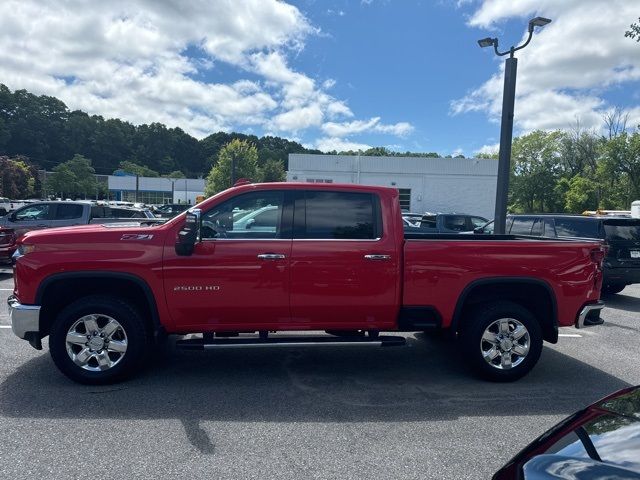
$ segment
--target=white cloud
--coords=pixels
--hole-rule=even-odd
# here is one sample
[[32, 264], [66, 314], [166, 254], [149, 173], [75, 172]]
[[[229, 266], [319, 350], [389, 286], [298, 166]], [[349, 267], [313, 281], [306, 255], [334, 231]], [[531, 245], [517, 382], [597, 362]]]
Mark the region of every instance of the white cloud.
[[354, 134], [368, 132], [374, 132], [392, 134], [398, 136], [405, 136], [413, 131], [413, 126], [406, 122], [402, 122], [387, 125], [380, 123], [380, 117], [374, 117], [368, 120], [356, 120], [349, 122], [327, 122], [322, 125], [322, 130], [327, 134], [333, 137], [342, 137]]
[[475, 153], [476, 155], [479, 154], [494, 154], [499, 152], [499, 143], [494, 143], [496, 144], [486, 144], [479, 148]]
[[[289, 66], [288, 56], [301, 50], [307, 37], [319, 32], [296, 7], [279, 0], [196, 0], [185, 2], [178, 0], [115, 0], [107, 2], [24, 0], [5, 0], [0, 3], [0, 81], [13, 89], [23, 88], [38, 94], [54, 95], [64, 101], [69, 107], [108, 117], [117, 117], [136, 123], [162, 122], [170, 126], [179, 126], [200, 138], [214, 131], [258, 127], [290, 135], [307, 128], [318, 128], [326, 119], [337, 120], [354, 116], [346, 101], [326, 93], [336, 84], [332, 78], [321, 83]], [[240, 78], [235, 82], [207, 81], [202, 73], [214, 78], [221, 63], [233, 67]]]
[[[517, 129], [524, 132], [536, 129], [570, 128], [579, 119], [584, 128], [602, 128], [602, 114], [612, 107], [603, 99], [609, 89], [626, 87], [640, 80], [640, 51], [637, 43], [623, 36], [630, 22], [638, 16], [635, 2], [623, 0], [612, 0], [605, 2], [598, 0], [521, 0], [517, 2], [510, 0], [485, 0], [468, 20], [470, 26], [492, 29], [503, 20], [515, 17], [522, 19], [524, 29], [528, 19], [537, 15], [553, 18], [553, 22], [537, 32], [529, 46], [519, 52], [515, 121]], [[451, 103], [451, 113], [455, 115], [471, 111], [486, 112], [491, 120], [499, 121], [502, 97], [503, 60], [499, 59], [499, 71], [473, 91]], [[622, 105], [632, 112], [638, 109], [638, 105]], [[507, 49], [509, 45], [503, 44], [500, 49]], [[487, 48], [487, 61], [490, 53]]]
[[351, 151], [366, 150], [372, 147], [370, 145], [351, 141], [347, 139], [335, 137], [325, 137], [317, 139], [313, 147], [325, 152], [336, 150], [337, 152], [353, 150]]

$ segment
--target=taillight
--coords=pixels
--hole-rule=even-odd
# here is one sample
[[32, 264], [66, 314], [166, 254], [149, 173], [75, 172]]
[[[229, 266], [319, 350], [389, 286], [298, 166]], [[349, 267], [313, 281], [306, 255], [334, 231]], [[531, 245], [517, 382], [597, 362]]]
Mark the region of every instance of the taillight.
[[605, 251], [603, 247], [596, 249], [592, 249], [590, 253], [591, 259], [596, 264], [601, 267], [605, 257], [606, 252]]

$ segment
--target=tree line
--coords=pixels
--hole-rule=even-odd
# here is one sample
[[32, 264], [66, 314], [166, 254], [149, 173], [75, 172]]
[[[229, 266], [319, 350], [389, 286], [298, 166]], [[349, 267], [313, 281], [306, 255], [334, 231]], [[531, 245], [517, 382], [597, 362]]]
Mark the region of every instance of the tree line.
[[[0, 83], [0, 196], [15, 198], [39, 197], [52, 192], [73, 198], [103, 196], [106, 187], [95, 181], [95, 174], [111, 174], [118, 170], [142, 176], [163, 176], [168, 178], [207, 177], [207, 195], [230, 187], [232, 158], [236, 163], [236, 178], [246, 177], [256, 181], [284, 181], [289, 153], [322, 153], [307, 148], [296, 142], [273, 136], [260, 137], [238, 133], [216, 132], [199, 141], [178, 128], [169, 128], [158, 122], [136, 126], [128, 122], [69, 110], [64, 103], [54, 97], [34, 95], [24, 90], [11, 91]], [[627, 117], [617, 110], [604, 118], [605, 135], [576, 126], [570, 131], [537, 131], [514, 138], [512, 151], [509, 208], [510, 212], [579, 212], [589, 209], [628, 209], [632, 201], [640, 198], [640, 127], [627, 128]], [[329, 153], [356, 154], [368, 156], [402, 156], [441, 157], [437, 153], [393, 152], [384, 147], [375, 147], [367, 150]], [[46, 185], [41, 185], [36, 170], [52, 170], [53, 174], [47, 177]], [[497, 158], [497, 152], [477, 157]]]

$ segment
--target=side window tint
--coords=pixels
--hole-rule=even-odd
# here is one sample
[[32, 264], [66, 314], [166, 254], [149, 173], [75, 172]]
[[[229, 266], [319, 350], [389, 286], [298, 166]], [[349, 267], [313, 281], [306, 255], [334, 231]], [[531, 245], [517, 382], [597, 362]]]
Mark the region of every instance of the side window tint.
[[598, 227], [598, 222], [587, 218], [555, 218], [555, 228], [558, 237], [572, 237], [595, 238], [599, 238]]
[[68, 220], [77, 219], [82, 217], [83, 209], [83, 205], [73, 204], [67, 204], [59, 203], [56, 208], [55, 219], [58, 220]]
[[513, 222], [511, 227], [510, 234], [515, 235], [531, 235], [533, 224], [533, 219], [529, 218], [514, 218]]
[[542, 236], [543, 234], [544, 219], [535, 219], [534, 222], [533, 227], [531, 231], [531, 235], [538, 236]]
[[450, 230], [460, 232], [467, 231], [468, 229], [466, 223], [466, 217], [457, 215], [448, 215], [444, 217], [444, 223], [443, 221], [444, 228]]
[[49, 218], [50, 204], [41, 204], [27, 207], [20, 210], [16, 211], [15, 216], [16, 221], [28, 221], [43, 220]]
[[284, 197], [284, 193], [276, 191], [266, 191], [262, 192], [254, 192], [238, 196], [214, 207], [203, 215], [201, 232], [202, 238], [244, 238], [257, 239], [280, 238], [280, 227]]
[[380, 218], [375, 213], [374, 199], [371, 194], [350, 192], [306, 191], [306, 229], [302, 238], [321, 239], [373, 239], [378, 236], [376, 218]]
[[427, 215], [423, 216], [420, 222], [420, 226], [421, 228], [425, 228], [436, 229], [437, 227], [437, 217], [434, 215]]

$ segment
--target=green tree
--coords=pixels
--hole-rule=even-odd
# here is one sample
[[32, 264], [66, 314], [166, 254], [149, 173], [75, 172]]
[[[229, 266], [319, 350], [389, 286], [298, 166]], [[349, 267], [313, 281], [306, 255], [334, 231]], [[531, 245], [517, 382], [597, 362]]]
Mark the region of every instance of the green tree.
[[271, 159], [266, 161], [264, 165], [260, 170], [260, 181], [267, 182], [281, 182], [286, 180], [286, 174], [283, 162], [275, 159]]
[[547, 132], [538, 130], [515, 139], [512, 148], [512, 173], [510, 193], [510, 202], [512, 209], [531, 213], [557, 211], [563, 208], [563, 200], [558, 194], [555, 187], [562, 174], [562, 167], [559, 155], [559, 146], [564, 135], [561, 131]]
[[[625, 32], [625, 37], [628, 37], [634, 39], [638, 42], [640, 42], [640, 23], [635, 23], [635, 22], [630, 25], [630, 29]], [[640, 18], [639, 16], [639, 20], [640, 22]]]
[[81, 155], [76, 154], [72, 159], [61, 164], [54, 168], [54, 172], [48, 180], [47, 189], [61, 195], [63, 197], [85, 197], [83, 198], [92, 197], [99, 193], [102, 193], [103, 186], [97, 182], [91, 160]]
[[564, 207], [567, 212], [574, 213], [580, 213], [586, 210], [595, 210], [599, 207], [598, 202], [598, 186], [596, 182], [590, 179], [576, 175], [568, 181], [565, 177], [561, 180], [567, 183], [568, 187], [564, 193]]
[[145, 165], [139, 164], [133, 161], [121, 161], [119, 164], [119, 169], [131, 174], [140, 176], [149, 177], [157, 177], [159, 176], [158, 172], [151, 169]]
[[640, 198], [640, 131], [631, 133], [625, 131], [609, 139], [601, 147], [601, 158], [598, 170], [598, 174], [604, 185], [604, 203], [610, 208], [621, 208], [628, 209], [632, 201]]
[[185, 174], [181, 171], [180, 170], [176, 170], [164, 175], [162, 175], [163, 178], [178, 179], [182, 179], [187, 178]]
[[231, 177], [232, 161], [235, 160], [236, 170], [236, 179], [243, 178], [248, 178], [254, 180], [259, 179], [258, 156], [257, 149], [255, 145], [245, 140], [234, 139], [222, 148], [220, 151], [217, 164], [213, 167], [206, 178], [205, 189], [205, 195], [209, 196], [231, 187]]
[[0, 156], [0, 196], [8, 197], [14, 199], [18, 199], [27, 198], [33, 195], [35, 191], [36, 181], [35, 175], [37, 171], [28, 165], [26, 159], [22, 157], [18, 157], [10, 158], [6, 156]]

